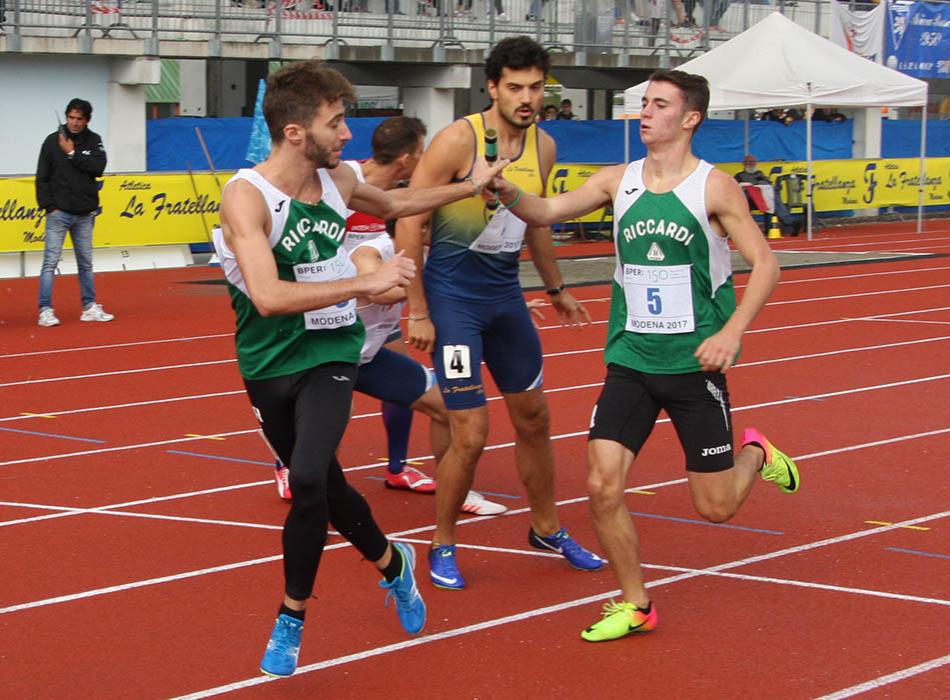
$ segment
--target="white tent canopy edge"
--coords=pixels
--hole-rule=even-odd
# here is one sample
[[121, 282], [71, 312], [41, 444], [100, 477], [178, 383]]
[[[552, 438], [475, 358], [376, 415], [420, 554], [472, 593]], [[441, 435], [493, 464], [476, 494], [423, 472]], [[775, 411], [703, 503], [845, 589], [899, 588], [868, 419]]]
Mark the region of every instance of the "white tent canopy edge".
[[[821, 37], [775, 12], [718, 47], [677, 67], [681, 71], [702, 75], [710, 81], [710, 110], [747, 110], [804, 105], [809, 116], [806, 127], [807, 182], [812, 183], [812, 135], [810, 115], [812, 108], [824, 106], [843, 107], [922, 106], [920, 166], [917, 231], [921, 232], [925, 170], [925, 145], [927, 86], [925, 82], [872, 62]], [[639, 112], [648, 81], [625, 90], [625, 113]], [[808, 238], [812, 235], [811, 206], [808, 210]]]

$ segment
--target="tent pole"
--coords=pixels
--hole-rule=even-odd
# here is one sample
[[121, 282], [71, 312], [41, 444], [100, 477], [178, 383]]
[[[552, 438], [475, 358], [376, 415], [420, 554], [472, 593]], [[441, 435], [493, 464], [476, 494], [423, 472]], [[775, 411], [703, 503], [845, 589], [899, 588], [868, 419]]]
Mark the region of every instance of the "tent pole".
[[744, 110], [744, 145], [743, 158], [750, 153], [750, 116], [751, 110]]
[[806, 160], [807, 172], [806, 176], [807, 206], [807, 240], [811, 241], [813, 237], [812, 232], [813, 189], [812, 177], [812, 126], [811, 103], [806, 103]]
[[624, 114], [624, 163], [630, 163], [630, 153], [629, 116], [625, 107]]
[[917, 223], [916, 232], [921, 233], [923, 229], [922, 219], [926, 178], [926, 135], [927, 113], [927, 104], [928, 100], [926, 96], [922, 107], [921, 122], [920, 170], [918, 192], [918, 202]]

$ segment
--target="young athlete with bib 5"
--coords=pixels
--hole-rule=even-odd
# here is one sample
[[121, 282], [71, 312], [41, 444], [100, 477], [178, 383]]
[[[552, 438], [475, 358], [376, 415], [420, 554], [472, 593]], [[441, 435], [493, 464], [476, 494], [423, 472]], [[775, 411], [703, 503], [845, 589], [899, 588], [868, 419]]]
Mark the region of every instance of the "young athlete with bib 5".
[[[685, 453], [689, 488], [696, 511], [710, 522], [724, 522], [734, 515], [749, 494], [757, 474], [789, 494], [798, 490], [800, 483], [797, 465], [754, 428], [746, 428], [738, 454], [734, 456], [729, 396], [724, 373], [736, 362], [742, 336], [778, 282], [780, 267], [751, 216], [741, 189], [732, 177], [697, 158], [691, 151], [691, 139], [706, 114], [710, 92], [705, 77], [664, 69], [653, 74], [643, 100], [639, 132], [647, 151], [646, 159], [602, 169], [576, 190], [546, 200], [526, 193], [514, 183], [497, 178], [492, 185], [504, 205], [530, 225], [538, 226], [575, 218], [613, 202], [616, 258], [606, 349], [607, 377], [592, 416], [588, 447], [590, 503], [594, 527], [623, 593], [623, 601], [606, 603], [602, 619], [580, 633], [586, 641], [604, 641], [655, 628], [659, 618], [644, 585], [636, 531], [626, 507], [624, 489], [630, 467], [651, 432], [661, 409], [668, 413]], [[741, 303], [736, 304], [732, 275], [729, 238], [752, 269]]]
[[356, 311], [355, 297], [380, 294], [395, 287], [405, 287], [415, 275], [415, 264], [400, 252], [370, 275], [359, 276], [342, 246], [348, 207], [388, 219], [420, 213], [472, 195], [507, 163], [500, 161], [494, 168], [478, 162], [469, 181], [428, 189], [384, 191], [359, 181], [351, 168], [339, 168], [341, 151], [351, 136], [344, 118], [345, 100], [354, 100], [353, 87], [337, 72], [310, 60], [288, 65], [269, 77], [263, 109], [274, 147], [269, 157], [254, 169], [241, 170], [229, 182], [222, 195], [221, 228], [214, 237], [236, 315], [237, 362], [251, 403], [265, 436], [282, 462], [293, 465], [289, 475], [293, 498], [283, 530], [285, 594], [260, 667], [266, 675], [289, 676], [296, 670], [306, 606], [311, 594], [330, 524], [378, 569], [404, 629], [412, 635], [423, 628], [427, 611], [414, 580], [415, 551], [405, 543], [391, 544], [376, 523], [364, 498], [348, 484], [335, 454], [347, 423], [364, 331]]

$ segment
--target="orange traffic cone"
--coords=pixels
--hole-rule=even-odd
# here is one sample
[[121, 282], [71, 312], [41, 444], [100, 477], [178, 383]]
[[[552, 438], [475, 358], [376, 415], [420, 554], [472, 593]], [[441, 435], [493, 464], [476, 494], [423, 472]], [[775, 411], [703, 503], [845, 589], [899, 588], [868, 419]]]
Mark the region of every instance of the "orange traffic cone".
[[771, 218], [771, 222], [769, 230], [768, 229], [767, 239], [781, 239], [782, 237], [777, 218], [774, 214]]

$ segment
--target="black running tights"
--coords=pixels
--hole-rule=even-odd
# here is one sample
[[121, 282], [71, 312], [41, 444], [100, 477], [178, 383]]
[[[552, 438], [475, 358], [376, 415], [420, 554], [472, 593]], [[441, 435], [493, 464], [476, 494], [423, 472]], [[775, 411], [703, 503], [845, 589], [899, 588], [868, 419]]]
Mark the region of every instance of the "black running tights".
[[283, 535], [285, 590], [288, 597], [302, 601], [310, 597], [330, 524], [353, 544], [366, 560], [376, 561], [384, 555], [388, 546], [387, 539], [373, 519], [369, 506], [361, 494], [348, 485], [335, 454], [348, 421], [356, 370], [355, 366], [342, 363], [330, 363], [296, 374], [266, 380], [244, 380], [248, 395], [257, 413], [265, 436], [283, 463], [289, 466], [292, 504], [284, 525]]

